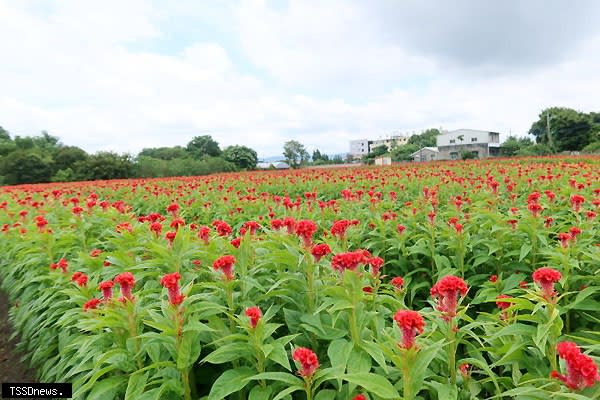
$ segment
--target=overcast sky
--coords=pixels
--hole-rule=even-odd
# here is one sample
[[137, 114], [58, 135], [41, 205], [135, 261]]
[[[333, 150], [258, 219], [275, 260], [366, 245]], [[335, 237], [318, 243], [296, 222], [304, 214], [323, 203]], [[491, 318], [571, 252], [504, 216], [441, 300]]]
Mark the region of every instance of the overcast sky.
[[78, 145], [88, 151], [111, 150], [135, 154], [145, 147], [184, 145], [195, 135], [211, 134], [223, 147], [233, 144], [249, 145], [262, 156], [279, 155], [285, 141], [293, 139], [331, 154], [349, 151], [348, 140], [383, 136], [394, 131], [409, 133], [433, 127], [482, 129], [524, 135], [541, 110], [549, 106], [566, 106], [587, 112], [600, 108], [600, 0], [464, 0], [460, 1], [392, 0], [275, 0], [271, 1], [137, 0], [0, 0], [0, 125], [15, 135], [37, 135], [42, 129], [60, 137], [64, 144]]

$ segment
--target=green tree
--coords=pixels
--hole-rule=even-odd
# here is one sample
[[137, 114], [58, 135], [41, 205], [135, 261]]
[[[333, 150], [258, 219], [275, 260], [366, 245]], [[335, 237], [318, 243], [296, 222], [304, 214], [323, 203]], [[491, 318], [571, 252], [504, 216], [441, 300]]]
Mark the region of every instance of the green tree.
[[84, 150], [78, 147], [74, 146], [65, 146], [60, 148], [55, 152], [53, 156], [54, 162], [54, 173], [64, 169], [72, 169], [75, 163], [79, 161], [83, 161], [87, 159], [88, 155]]
[[581, 149], [591, 142], [594, 133], [596, 128], [594, 121], [594, 115], [580, 112], [573, 109], [562, 107], [552, 107], [542, 111], [539, 116], [539, 119], [532, 124], [529, 133], [535, 137], [538, 144], [545, 144], [553, 151], [576, 151]]
[[189, 154], [194, 158], [199, 159], [205, 156], [210, 156], [215, 157], [221, 155], [221, 150], [218, 143], [209, 135], [205, 135], [201, 136], [196, 136], [187, 144], [186, 149]]
[[309, 158], [309, 155], [304, 146], [300, 142], [293, 140], [284, 143], [284, 149], [283, 154], [287, 163], [292, 168], [297, 168], [307, 162]]
[[[412, 154], [422, 148], [415, 144], [407, 144], [401, 145], [396, 147], [391, 153], [393, 161], [411, 161], [411, 154]], [[427, 146], [422, 146], [425, 147]]]
[[173, 147], [168, 147], [148, 148], [144, 148], [138, 155], [139, 158], [140, 156], [147, 157], [151, 157], [156, 159], [167, 160], [172, 160], [176, 158], [184, 158], [188, 156], [188, 154], [184, 148], [180, 146]]
[[541, 143], [537, 143], [530, 146], [524, 147], [517, 151], [516, 156], [538, 156], [549, 155], [553, 153], [552, 149], [548, 145]]
[[516, 156], [518, 151], [529, 146], [534, 145], [530, 138], [520, 138], [513, 136], [509, 136], [502, 144], [500, 148], [503, 156]]
[[239, 145], [235, 145], [233, 146], [229, 146], [223, 150], [222, 156], [225, 160], [234, 164], [239, 168], [247, 170], [251, 170], [255, 169], [258, 161], [258, 157], [256, 151], [248, 147]]
[[11, 138], [9, 132], [5, 130], [0, 126], [0, 156], [4, 156], [10, 153], [16, 149], [16, 145], [12, 139]]
[[9, 132], [5, 130], [1, 125], [0, 128], [0, 141], [11, 141], [11, 138]]
[[77, 179], [86, 180], [100, 180], [119, 179], [131, 177], [134, 165], [130, 156], [126, 154], [120, 155], [113, 152], [101, 151], [90, 156], [85, 160], [76, 162], [73, 167]]
[[407, 144], [411, 144], [416, 145], [419, 149], [423, 147], [432, 147], [436, 146], [436, 139], [440, 132], [438, 129], [432, 128], [426, 130], [419, 134], [413, 135], [408, 139]]
[[4, 175], [4, 182], [7, 184], [18, 184], [44, 182], [49, 182], [52, 175], [52, 163], [50, 159], [43, 157], [35, 151], [27, 150], [17, 150], [2, 158], [0, 165], [0, 175]]
[[586, 154], [600, 154], [600, 141], [596, 141], [589, 144], [582, 149], [582, 152]]

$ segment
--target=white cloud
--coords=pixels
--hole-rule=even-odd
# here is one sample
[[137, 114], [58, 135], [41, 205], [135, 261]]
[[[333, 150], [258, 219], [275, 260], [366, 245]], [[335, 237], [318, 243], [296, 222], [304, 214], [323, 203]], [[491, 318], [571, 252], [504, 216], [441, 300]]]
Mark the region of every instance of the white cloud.
[[[0, 63], [0, 124], [14, 134], [33, 135], [44, 129], [61, 137], [62, 141], [92, 151], [107, 149], [136, 153], [144, 147], [184, 145], [195, 135], [212, 134], [222, 145], [245, 144], [255, 148], [263, 157], [280, 153], [284, 142], [292, 138], [330, 153], [347, 151], [349, 139], [381, 135], [392, 130], [411, 131], [432, 127], [489, 129], [524, 134], [542, 108], [556, 104], [588, 111], [597, 109], [597, 89], [600, 85], [600, 31], [581, 40], [566, 61], [550, 60], [545, 65], [511, 74], [482, 75], [447, 67], [442, 58], [422, 55], [383, 36], [371, 13], [365, 12], [364, 3], [347, 1], [327, 2], [291, 1], [287, 7], [276, 9], [261, 1], [227, 2], [220, 10], [191, 2], [157, 8], [148, 1], [106, 2], [55, 1], [43, 10], [36, 8], [40, 3], [0, 1], [0, 53], [6, 62]], [[189, 39], [182, 50], [162, 54], [139, 44], [161, 40], [168, 32], [168, 20], [185, 14], [204, 22], [209, 16], [235, 39], [205, 36]]]

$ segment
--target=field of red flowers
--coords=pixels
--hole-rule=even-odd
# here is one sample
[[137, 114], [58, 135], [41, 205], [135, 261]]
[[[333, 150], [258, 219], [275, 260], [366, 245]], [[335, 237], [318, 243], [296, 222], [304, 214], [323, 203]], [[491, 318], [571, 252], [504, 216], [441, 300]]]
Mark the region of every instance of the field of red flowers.
[[600, 158], [589, 157], [409, 164], [387, 167], [228, 174], [205, 177], [38, 185], [0, 188], [0, 278], [11, 303], [11, 320], [22, 340], [20, 346], [42, 382], [72, 382], [76, 399], [248, 399], [252, 400], [469, 399], [587, 399], [600, 397], [600, 223]]

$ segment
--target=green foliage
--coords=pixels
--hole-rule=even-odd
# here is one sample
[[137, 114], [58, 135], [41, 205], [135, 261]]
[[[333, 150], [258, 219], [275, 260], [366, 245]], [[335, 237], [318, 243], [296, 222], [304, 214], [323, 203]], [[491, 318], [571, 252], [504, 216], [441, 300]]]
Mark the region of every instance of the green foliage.
[[309, 159], [309, 155], [304, 146], [300, 142], [293, 140], [289, 140], [284, 145], [283, 154], [287, 164], [292, 168], [297, 168], [306, 163]]
[[549, 155], [553, 153], [549, 146], [541, 143], [537, 143], [520, 149], [516, 153], [517, 156], [538, 156]]
[[462, 150], [460, 155], [462, 160], [476, 159], [478, 158], [477, 153], [472, 151]]
[[201, 136], [196, 136], [187, 144], [186, 149], [189, 154], [195, 159], [199, 159], [206, 156], [216, 157], [221, 155], [221, 150], [218, 143], [209, 135], [203, 135]]
[[0, 159], [0, 175], [4, 176], [4, 182], [11, 185], [23, 183], [49, 182], [52, 175], [52, 160], [42, 156], [34, 150], [17, 150]]
[[[88, 154], [82, 149], [78, 147], [74, 146], [65, 146], [58, 149], [53, 156], [54, 164], [53, 166], [55, 171], [57, 172], [61, 170], [71, 169], [76, 162], [84, 161], [88, 159]], [[72, 178], [76, 177], [73, 174]]]
[[416, 135], [412, 135], [408, 140], [407, 144], [415, 145], [417, 148], [417, 150], [423, 147], [436, 147], [436, 139], [440, 132], [438, 129], [432, 128], [426, 130], [421, 133]]
[[256, 151], [246, 146], [235, 145], [233, 146], [229, 146], [225, 148], [222, 155], [223, 159], [235, 165], [240, 169], [247, 170], [251, 170], [255, 169], [258, 161], [258, 157]]
[[144, 148], [138, 155], [138, 157], [150, 157], [155, 159], [166, 160], [171, 160], [179, 158], [184, 158], [188, 156], [186, 149], [180, 146], [176, 146], [174, 147], [168, 147], [148, 148]]
[[79, 180], [97, 180], [120, 179], [131, 177], [134, 165], [130, 156], [126, 154], [120, 155], [113, 152], [97, 152], [84, 160], [78, 161], [74, 164], [75, 174]]
[[500, 149], [503, 156], [513, 156], [517, 155], [517, 152], [522, 149], [533, 145], [534, 143], [528, 138], [520, 138], [513, 136], [509, 136], [502, 144]]
[[589, 144], [582, 149], [582, 152], [588, 154], [596, 154], [600, 153], [600, 141], [596, 141]]
[[[573, 109], [562, 107], [552, 107], [542, 111], [537, 121], [533, 123], [529, 131], [530, 134], [536, 137], [536, 143], [548, 145], [550, 149], [558, 152], [567, 151], [576, 151], [580, 150], [586, 146], [592, 141], [594, 134], [598, 131], [597, 114], [594, 113], [588, 114], [577, 111]], [[550, 129], [548, 132], [548, 114], [550, 117]]]
[[410, 143], [409, 144], [401, 145], [393, 149], [391, 153], [393, 161], [411, 161], [411, 154], [419, 150], [418, 144]]

